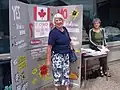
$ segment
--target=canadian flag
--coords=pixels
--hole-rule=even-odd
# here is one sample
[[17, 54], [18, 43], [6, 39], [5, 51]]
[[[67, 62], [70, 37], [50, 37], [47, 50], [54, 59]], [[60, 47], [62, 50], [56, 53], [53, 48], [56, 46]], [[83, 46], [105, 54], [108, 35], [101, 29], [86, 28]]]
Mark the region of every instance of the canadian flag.
[[42, 7], [35, 6], [34, 9], [34, 20], [37, 21], [46, 21], [50, 20], [50, 8]]

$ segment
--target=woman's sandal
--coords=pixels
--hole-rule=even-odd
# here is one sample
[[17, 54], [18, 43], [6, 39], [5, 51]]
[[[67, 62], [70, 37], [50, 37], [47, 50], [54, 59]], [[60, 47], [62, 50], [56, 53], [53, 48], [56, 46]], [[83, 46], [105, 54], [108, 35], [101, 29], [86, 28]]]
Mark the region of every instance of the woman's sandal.
[[104, 77], [103, 68], [104, 67], [100, 67], [100, 76], [103, 77]]
[[104, 75], [110, 77], [111, 77], [110, 73], [109, 72], [105, 72]]

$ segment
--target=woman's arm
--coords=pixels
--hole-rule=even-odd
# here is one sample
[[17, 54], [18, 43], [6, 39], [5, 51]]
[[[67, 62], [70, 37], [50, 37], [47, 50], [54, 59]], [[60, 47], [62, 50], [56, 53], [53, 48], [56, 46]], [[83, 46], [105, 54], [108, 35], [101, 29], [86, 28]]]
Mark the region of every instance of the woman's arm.
[[52, 45], [48, 45], [47, 50], [47, 59], [46, 64], [49, 66], [51, 63], [51, 57]]
[[51, 54], [53, 46], [55, 45], [56, 35], [54, 32], [54, 30], [51, 30], [49, 34], [48, 40], [47, 53], [47, 57], [46, 64], [49, 66], [51, 63]]
[[72, 42], [70, 42], [70, 46], [71, 50], [75, 50], [74, 49]]
[[106, 37], [105, 33], [105, 29], [103, 27], [102, 31], [103, 29], [103, 34], [104, 38], [103, 43], [104, 46], [107, 46]]

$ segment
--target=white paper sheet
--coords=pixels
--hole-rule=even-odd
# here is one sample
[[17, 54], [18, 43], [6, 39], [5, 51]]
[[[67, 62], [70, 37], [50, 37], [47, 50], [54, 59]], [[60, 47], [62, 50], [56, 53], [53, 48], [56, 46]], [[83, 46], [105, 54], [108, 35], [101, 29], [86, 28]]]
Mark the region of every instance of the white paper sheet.
[[89, 48], [84, 48], [86, 49], [82, 48], [81, 49], [82, 53], [85, 53], [87, 57], [87, 55], [90, 56], [88, 55], [92, 56], [96, 56], [100, 55], [107, 54], [107, 51], [110, 51], [106, 48], [104, 48], [100, 51], [96, 51]]
[[98, 49], [102, 52], [109, 52], [110, 50], [104, 46], [102, 46], [101, 50], [99, 47]]
[[50, 27], [49, 22], [35, 22], [34, 25], [34, 36], [35, 38], [44, 37], [48, 37], [50, 29]]

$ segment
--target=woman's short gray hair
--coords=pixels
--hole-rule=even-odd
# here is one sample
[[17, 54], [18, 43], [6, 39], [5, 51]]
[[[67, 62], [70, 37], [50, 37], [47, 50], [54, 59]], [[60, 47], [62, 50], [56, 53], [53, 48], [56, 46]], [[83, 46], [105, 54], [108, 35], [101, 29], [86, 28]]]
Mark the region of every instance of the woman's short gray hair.
[[101, 23], [101, 20], [98, 18], [94, 18], [93, 20], [93, 24], [97, 22]]
[[55, 22], [54, 24], [56, 18], [60, 18], [64, 20], [64, 18], [62, 14], [58, 13], [54, 15], [53, 19], [53, 23], [55, 26]]

